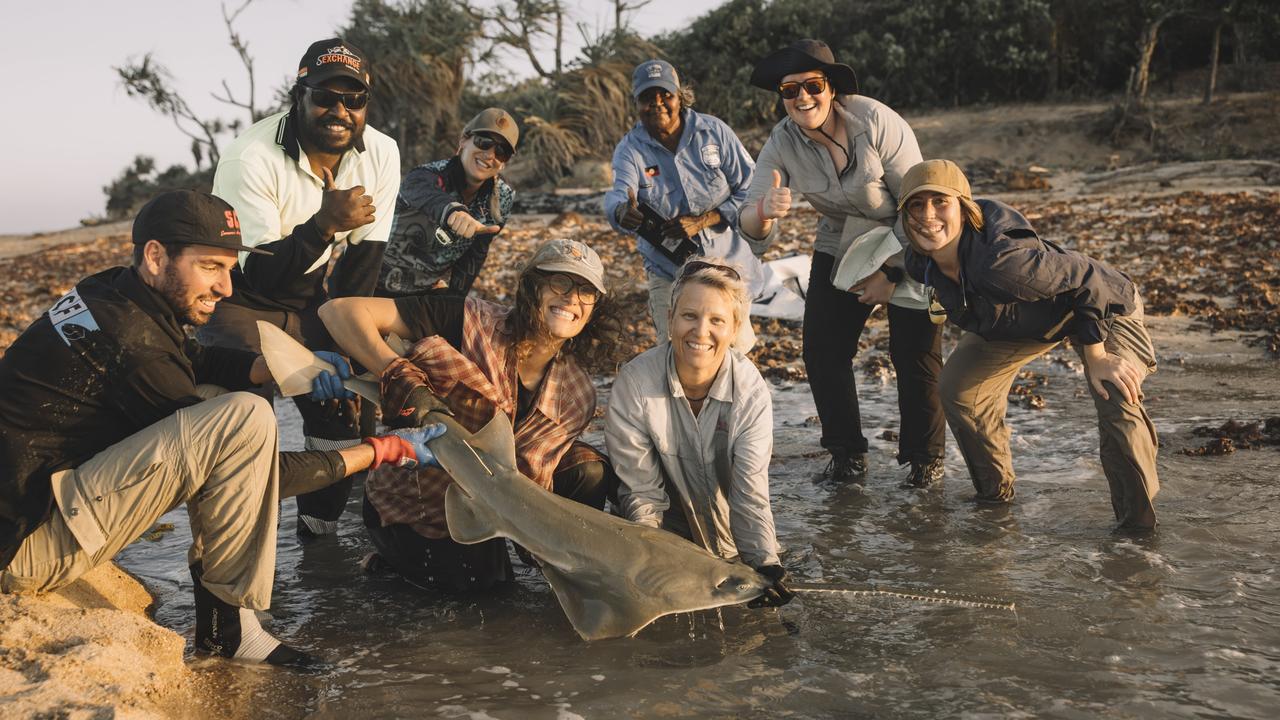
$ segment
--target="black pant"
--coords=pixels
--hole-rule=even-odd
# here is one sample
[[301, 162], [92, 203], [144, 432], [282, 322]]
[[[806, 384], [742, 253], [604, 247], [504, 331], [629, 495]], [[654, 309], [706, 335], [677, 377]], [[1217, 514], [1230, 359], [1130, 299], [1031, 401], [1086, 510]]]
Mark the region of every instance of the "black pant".
[[[803, 325], [803, 359], [822, 427], [821, 446], [830, 449], [842, 448], [851, 453], [867, 453], [868, 441], [863, 434], [852, 361], [858, 350], [858, 341], [873, 307], [859, 301], [857, 296], [833, 286], [830, 279], [835, 259], [826, 253], [813, 254]], [[890, 357], [896, 372], [901, 422], [898, 463], [921, 462], [944, 456], [945, 422], [938, 395], [938, 380], [941, 370], [941, 326], [932, 324], [926, 311], [889, 305]]]
[[[366, 496], [363, 505], [364, 522], [375, 547], [384, 560], [407, 581], [414, 585], [457, 593], [487, 590], [500, 583], [513, 581], [514, 577], [505, 538], [497, 538], [474, 544], [461, 544], [449, 538], [431, 539], [421, 536], [410, 525], [396, 524], [384, 526], [376, 509]], [[606, 498], [616, 502], [617, 476], [606, 462], [586, 462], [556, 472], [553, 477], [553, 490], [555, 494], [603, 511]]]
[[[312, 307], [299, 313], [280, 311], [256, 310], [220, 301], [211, 320], [197, 331], [197, 338], [204, 346], [225, 347], [260, 352], [260, 340], [256, 322], [261, 319], [282, 329], [312, 351], [334, 349], [334, 343]], [[353, 400], [318, 403], [303, 395], [292, 398], [302, 417], [304, 435], [309, 438], [334, 441], [352, 440], [374, 433], [374, 416], [368, 412], [362, 429], [359, 403]], [[298, 514], [328, 521], [337, 520], [343, 512], [355, 478], [347, 477], [319, 490], [297, 496]], [[273, 386], [269, 383], [263, 390], [268, 400], [273, 400]]]

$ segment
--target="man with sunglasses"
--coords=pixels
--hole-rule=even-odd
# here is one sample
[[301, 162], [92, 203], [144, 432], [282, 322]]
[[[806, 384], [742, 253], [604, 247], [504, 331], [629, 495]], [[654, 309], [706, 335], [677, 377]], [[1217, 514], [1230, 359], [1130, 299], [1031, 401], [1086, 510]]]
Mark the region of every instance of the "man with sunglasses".
[[[691, 110], [694, 98], [691, 89], [681, 85], [676, 70], [664, 60], [647, 60], [636, 67], [633, 73], [633, 94], [638, 121], [615, 148], [612, 160], [614, 183], [604, 201], [605, 215], [614, 229], [635, 236], [648, 279], [649, 307], [659, 344], [667, 339], [671, 289], [677, 270], [687, 257], [666, 251], [686, 248], [699, 255], [722, 257], [743, 270], [751, 299], [757, 297], [767, 284], [768, 269], [762, 265], [736, 231], [738, 207], [745, 199], [755, 165], [736, 134], [721, 119]], [[744, 352], [755, 342], [749, 321], [742, 324], [742, 333], [736, 346]], [[646, 209], [660, 217], [663, 223], [652, 230], [645, 226]]]
[[515, 151], [520, 133], [515, 119], [502, 108], [491, 107], [480, 112], [464, 127], [455, 156], [417, 166], [405, 176], [396, 205], [394, 221], [378, 283], [378, 295], [397, 297], [431, 291], [466, 296], [485, 262], [491, 242], [501, 230], [510, 214], [515, 193], [499, 175]]
[[[221, 157], [214, 178], [214, 193], [236, 207], [246, 245], [271, 251], [271, 256], [242, 253], [232, 275], [235, 293], [218, 307], [210, 322], [199, 330], [199, 338], [205, 345], [259, 350], [257, 320], [282, 328], [312, 350], [332, 349], [332, 342], [315, 312], [330, 297], [371, 295], [390, 231], [393, 205], [399, 188], [400, 164], [398, 147], [390, 137], [364, 124], [371, 90], [367, 54], [339, 37], [313, 42], [300, 61], [289, 108], [255, 123], [236, 139]], [[306, 449], [332, 450], [360, 443], [359, 415], [354, 397], [313, 400], [305, 398], [294, 399], [303, 418]], [[303, 537], [334, 532], [351, 487], [351, 480], [298, 498], [298, 534]], [[346, 245], [337, 263], [330, 263], [338, 244]]]

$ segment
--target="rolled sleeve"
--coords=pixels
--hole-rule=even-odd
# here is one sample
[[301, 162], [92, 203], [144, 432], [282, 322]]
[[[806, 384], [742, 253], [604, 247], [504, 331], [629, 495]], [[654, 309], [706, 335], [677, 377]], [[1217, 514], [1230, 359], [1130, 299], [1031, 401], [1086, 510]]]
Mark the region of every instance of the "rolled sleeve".
[[625, 517], [631, 521], [656, 527], [660, 526], [669, 501], [662, 485], [658, 453], [645, 427], [646, 414], [641, 393], [635, 387], [625, 367], [615, 382], [605, 419], [604, 434], [610, 460], [620, 480], [619, 498]]

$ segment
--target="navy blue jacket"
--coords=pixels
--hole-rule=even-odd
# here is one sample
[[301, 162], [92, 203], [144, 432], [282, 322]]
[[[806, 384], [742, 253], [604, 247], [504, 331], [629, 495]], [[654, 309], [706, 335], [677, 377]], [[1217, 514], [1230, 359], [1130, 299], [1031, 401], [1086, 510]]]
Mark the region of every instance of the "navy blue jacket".
[[949, 321], [988, 340], [1031, 340], [1055, 342], [1069, 336], [1080, 345], [1101, 343], [1107, 337], [1111, 318], [1132, 314], [1136, 308], [1135, 286], [1128, 276], [1100, 261], [1042, 239], [1026, 219], [1014, 209], [996, 200], [977, 200], [984, 216], [984, 229], [977, 231], [967, 224], [959, 239], [960, 284], [945, 276], [932, 260], [908, 247], [905, 256], [906, 270], [912, 277], [933, 289], [936, 299], [947, 311]]

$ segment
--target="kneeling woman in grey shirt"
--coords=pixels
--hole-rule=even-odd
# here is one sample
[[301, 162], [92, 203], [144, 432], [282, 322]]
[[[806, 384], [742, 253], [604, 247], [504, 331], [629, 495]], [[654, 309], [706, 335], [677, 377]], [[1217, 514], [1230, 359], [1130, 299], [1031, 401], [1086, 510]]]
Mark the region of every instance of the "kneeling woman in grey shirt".
[[722, 558], [741, 560], [776, 581], [761, 604], [783, 605], [791, 598], [779, 560], [768, 486], [768, 469], [772, 451], [772, 414], [770, 390], [752, 362], [731, 347], [741, 323], [747, 321], [747, 289], [737, 270], [719, 258], [696, 258], [684, 264], [673, 283], [668, 340], [643, 353], [622, 367], [613, 386], [604, 427], [609, 454], [620, 480], [619, 500], [628, 520], [674, 531]]

